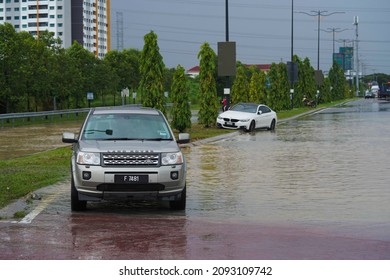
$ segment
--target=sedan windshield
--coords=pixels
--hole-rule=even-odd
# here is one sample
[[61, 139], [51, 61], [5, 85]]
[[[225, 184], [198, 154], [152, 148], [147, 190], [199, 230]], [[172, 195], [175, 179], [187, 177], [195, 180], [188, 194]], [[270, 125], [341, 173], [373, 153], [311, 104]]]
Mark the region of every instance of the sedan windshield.
[[231, 108], [231, 111], [237, 111], [251, 113], [257, 113], [257, 105], [255, 104], [246, 104], [241, 103], [237, 104]]
[[86, 140], [152, 140], [154, 141], [159, 140], [172, 140], [172, 136], [168, 127], [164, 119], [158, 115], [134, 114], [99, 114], [90, 116], [82, 132], [82, 139]]

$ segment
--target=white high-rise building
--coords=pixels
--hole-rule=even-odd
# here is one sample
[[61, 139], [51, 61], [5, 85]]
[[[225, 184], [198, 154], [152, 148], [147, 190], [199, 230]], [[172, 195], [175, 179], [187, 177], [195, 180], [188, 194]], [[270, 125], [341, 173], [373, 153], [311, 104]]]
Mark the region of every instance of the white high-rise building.
[[13, 25], [16, 31], [26, 31], [35, 36], [39, 36], [39, 32], [46, 30], [53, 33], [55, 37], [59, 37], [63, 43], [63, 47], [68, 48], [76, 40], [85, 48], [99, 57], [103, 57], [110, 49], [110, 0], [0, 0], [0, 24], [7, 22]]

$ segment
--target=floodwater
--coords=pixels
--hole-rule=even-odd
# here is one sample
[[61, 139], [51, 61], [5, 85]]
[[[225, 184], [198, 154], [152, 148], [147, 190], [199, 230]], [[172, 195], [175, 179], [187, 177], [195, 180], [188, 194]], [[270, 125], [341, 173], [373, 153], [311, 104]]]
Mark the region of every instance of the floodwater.
[[39, 152], [64, 146], [61, 139], [63, 131], [67, 131], [77, 133], [79, 132], [82, 121], [73, 121], [69, 122], [37, 125], [32, 125], [9, 128], [0, 128], [0, 160], [9, 159], [28, 155]]
[[243, 133], [238, 136], [221, 141], [191, 148], [187, 155], [189, 163], [188, 177], [189, 197], [187, 209], [188, 215], [219, 220], [244, 220], [263, 223], [298, 224], [323, 227], [347, 228], [353, 231], [357, 226], [360, 234], [365, 230], [375, 232], [376, 238], [390, 239], [390, 194], [389, 183], [390, 103], [373, 100], [359, 100], [344, 107], [327, 109], [315, 114], [278, 125], [276, 132], [260, 131], [251, 134]]

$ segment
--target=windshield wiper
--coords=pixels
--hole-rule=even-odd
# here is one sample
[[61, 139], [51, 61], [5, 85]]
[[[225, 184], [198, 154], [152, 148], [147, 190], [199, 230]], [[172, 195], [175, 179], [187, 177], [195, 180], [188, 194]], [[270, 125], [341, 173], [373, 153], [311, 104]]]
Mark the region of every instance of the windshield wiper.
[[142, 140], [149, 141], [171, 141], [174, 139], [170, 138], [171, 139], [163, 138], [146, 138], [148, 139], [144, 139]]
[[83, 134], [94, 134], [95, 132], [99, 132], [104, 133], [108, 135], [112, 135], [113, 134], [113, 130], [109, 129], [104, 130], [88, 129], [90, 130], [85, 130], [84, 129]]
[[108, 141], [170, 141], [174, 140], [172, 138], [168, 139], [164, 138], [135, 138], [119, 137], [115, 138], [115, 137], [113, 138], [109, 138], [97, 139], [95, 140]]
[[145, 139], [135, 138], [129, 138], [123, 137], [120, 137], [116, 138], [109, 138], [99, 139], [97, 140], [108, 141], [120, 141], [135, 140], [143, 140]]

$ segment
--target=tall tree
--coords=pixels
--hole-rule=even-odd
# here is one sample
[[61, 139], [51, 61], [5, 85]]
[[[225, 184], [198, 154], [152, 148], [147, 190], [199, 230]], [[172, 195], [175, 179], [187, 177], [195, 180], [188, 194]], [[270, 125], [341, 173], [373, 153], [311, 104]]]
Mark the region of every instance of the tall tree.
[[246, 71], [246, 67], [241, 64], [239, 64], [237, 68], [237, 72], [236, 77], [234, 81], [234, 83], [232, 87], [232, 103], [235, 104], [241, 102], [248, 102], [249, 100], [249, 86], [248, 77]]
[[55, 94], [57, 106], [57, 109], [68, 109], [73, 107], [71, 103], [73, 95], [74, 97], [78, 92], [79, 84], [79, 73], [75, 63], [69, 55], [65, 49], [61, 49], [55, 58], [56, 60], [55, 67], [53, 73], [53, 79], [56, 83], [55, 88]]
[[268, 98], [269, 104], [273, 109], [278, 110], [286, 110], [290, 108], [290, 100], [288, 76], [287, 71], [287, 67], [285, 63], [278, 63], [280, 64], [273, 63], [270, 68], [269, 74], [270, 84], [269, 94]]
[[53, 110], [53, 100], [54, 96], [53, 92], [55, 85], [53, 79], [53, 70], [55, 62], [54, 58], [55, 54], [51, 48], [51, 44], [50, 35], [46, 32], [44, 32], [44, 36], [37, 38], [33, 48], [32, 49], [32, 79], [31, 88], [33, 95], [35, 99], [35, 110]]
[[21, 43], [20, 37], [11, 24], [5, 23], [4, 25], [0, 25], [0, 98], [0, 113], [8, 113], [16, 110], [17, 105], [20, 100], [21, 96], [14, 94], [20, 77], [20, 69], [22, 53], [21, 50]]
[[104, 59], [111, 67], [112, 71], [114, 71], [118, 79], [119, 79], [116, 90], [119, 91], [123, 90], [125, 87], [131, 89], [135, 91], [138, 86], [140, 78], [140, 65], [141, 51], [134, 49], [126, 49], [121, 52], [114, 50], [107, 53]]
[[140, 67], [140, 71], [141, 77], [139, 90], [141, 94], [142, 98], [142, 102], [143, 106], [157, 108], [165, 114], [164, 80], [164, 68], [165, 68], [162, 57], [159, 51], [159, 48], [157, 40], [157, 35], [152, 31], [144, 36], [144, 45], [143, 50], [141, 56]]
[[323, 103], [323, 102], [327, 103], [332, 101], [331, 90], [331, 86], [329, 77], [325, 77], [324, 80], [323, 84], [319, 87], [320, 93], [318, 103]]
[[267, 76], [265, 72], [261, 70], [259, 72], [259, 80], [260, 82], [259, 87], [260, 99], [260, 103], [268, 104], [267, 95], [267, 91], [266, 84]]
[[251, 66], [252, 74], [249, 86], [249, 100], [250, 102], [259, 103], [265, 103], [264, 92], [265, 94], [265, 77], [264, 73], [255, 66], [253, 66], [252, 68]]
[[187, 83], [187, 78], [185, 74], [185, 70], [182, 66], [178, 65], [175, 72], [174, 72], [172, 85], [171, 89], [171, 93], [170, 93], [173, 104], [172, 111], [171, 110], [172, 118], [172, 126], [180, 132], [184, 132], [186, 129], [191, 127], [191, 112], [189, 102], [189, 91]]
[[329, 77], [331, 85], [331, 90], [332, 100], [339, 100], [345, 98], [345, 85], [346, 81], [343, 70], [342, 69], [338, 64], [338, 63], [334, 61], [332, 67], [329, 72]]
[[200, 88], [199, 95], [200, 103], [200, 107], [198, 115], [198, 122], [206, 127], [209, 127], [216, 122], [216, 118], [218, 114], [218, 104], [217, 99], [216, 80], [214, 75], [215, 71], [216, 63], [216, 54], [207, 42], [206, 42], [201, 46], [201, 50], [198, 54], [198, 59], [200, 59], [200, 71], [199, 78]]
[[73, 91], [73, 100], [76, 108], [78, 108], [85, 105], [87, 91], [88, 92], [92, 91], [94, 87], [94, 77], [97, 63], [97, 59], [94, 54], [83, 48], [80, 44], [75, 41], [70, 48], [67, 49], [67, 53], [76, 68], [74, 80], [78, 81], [77, 86]]
[[294, 98], [294, 107], [297, 107], [299, 105], [303, 106], [302, 100], [305, 95], [308, 99], [314, 99], [316, 94], [315, 69], [310, 65], [310, 61], [307, 57], [302, 61], [296, 56], [294, 56], [294, 60], [298, 63], [298, 81], [295, 85]]
[[[110, 93], [111, 90], [117, 87], [118, 78], [107, 61], [103, 60], [98, 60], [95, 67], [94, 80], [94, 87], [92, 88], [92, 92], [96, 93], [97, 97], [101, 98], [101, 104], [106, 107], [107, 105], [105, 98], [106, 94]], [[114, 103], [115, 101], [115, 94], [114, 96]]]

